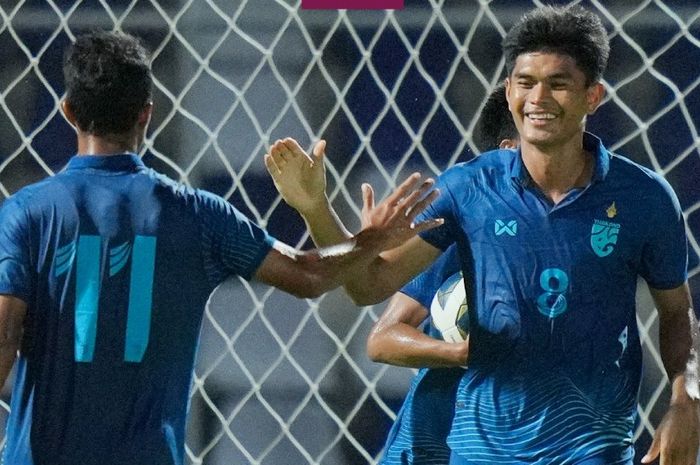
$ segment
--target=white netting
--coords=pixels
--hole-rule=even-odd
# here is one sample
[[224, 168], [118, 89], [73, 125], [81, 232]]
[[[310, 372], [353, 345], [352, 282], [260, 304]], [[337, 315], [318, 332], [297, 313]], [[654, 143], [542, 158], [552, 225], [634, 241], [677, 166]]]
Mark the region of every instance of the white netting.
[[[119, 28], [141, 36], [153, 52], [156, 83], [154, 121], [146, 143], [145, 162], [178, 180], [222, 194], [280, 238], [303, 245], [308, 239], [302, 223], [276, 195], [261, 160], [266, 146], [276, 139], [290, 134], [308, 146], [321, 137], [328, 139], [330, 194], [342, 216], [357, 226], [360, 182], [368, 180], [383, 194], [412, 169], [436, 173], [477, 150], [471, 135], [487, 93], [502, 76], [501, 38], [516, 18], [539, 1], [407, 0], [403, 11], [305, 11], [293, 0], [90, 0], [0, 0], [0, 191], [5, 196], [60, 169], [74, 151], [73, 135], [56, 109], [63, 91], [60, 64], [62, 49], [76, 34], [95, 28]], [[282, 464], [301, 463], [346, 464], [375, 463], [413, 371], [369, 363], [363, 348], [368, 331], [383, 306], [357, 309], [338, 291], [313, 301], [298, 300], [261, 286], [236, 280], [221, 285], [207, 310], [193, 389], [187, 453], [191, 463], [212, 465], [238, 463]], [[588, 126], [612, 148], [664, 174], [678, 192], [690, 229], [692, 287], [700, 288], [699, 270], [700, 194], [695, 180], [700, 173], [697, 122], [700, 111], [700, 78], [693, 63], [700, 61], [700, 9], [683, 0], [633, 0], [610, 2], [593, 0], [577, 2], [598, 12], [609, 29], [613, 50], [606, 78], [608, 97]], [[670, 397], [655, 342], [659, 322], [647, 294], [641, 293], [639, 319], [645, 342], [645, 375], [640, 400], [639, 448], [643, 451]]]

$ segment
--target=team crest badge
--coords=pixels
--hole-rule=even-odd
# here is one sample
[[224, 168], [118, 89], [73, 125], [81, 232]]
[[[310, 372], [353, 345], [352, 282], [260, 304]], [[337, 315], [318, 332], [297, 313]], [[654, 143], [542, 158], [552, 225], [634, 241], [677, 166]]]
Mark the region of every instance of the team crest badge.
[[599, 220], [594, 220], [591, 231], [590, 243], [593, 250], [598, 257], [605, 257], [609, 255], [613, 252], [618, 240], [619, 233], [621, 228], [620, 224]]

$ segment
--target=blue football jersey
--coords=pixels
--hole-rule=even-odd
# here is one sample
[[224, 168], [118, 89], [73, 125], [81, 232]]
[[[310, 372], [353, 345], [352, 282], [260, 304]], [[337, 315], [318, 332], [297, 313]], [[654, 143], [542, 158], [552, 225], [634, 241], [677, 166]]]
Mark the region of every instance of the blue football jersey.
[[17, 296], [29, 304], [11, 403], [3, 461], [7, 465], [183, 465], [187, 405], [203, 310], [211, 292], [226, 277], [236, 275], [249, 279], [271, 248], [273, 239], [219, 196], [185, 187], [145, 167], [137, 155], [75, 156], [62, 173], [25, 188], [6, 200], [0, 212], [0, 293]]
[[[412, 382], [403, 404], [389, 433], [381, 465], [444, 465], [448, 463], [451, 452], [447, 444], [447, 437], [453, 421], [456, 390], [465, 369], [459, 368], [448, 368], [432, 369], [424, 368], [419, 370]], [[456, 247], [452, 246], [429, 268], [406, 285], [401, 291], [429, 309], [434, 295], [445, 280], [460, 270]], [[435, 338], [441, 338], [439, 331], [432, 326], [428, 317], [424, 331]]]
[[602, 453], [609, 457], [605, 463], [627, 463], [633, 454], [632, 441], [641, 368], [641, 349], [635, 313], [635, 292], [639, 275], [653, 288], [668, 289], [682, 285], [687, 279], [687, 245], [684, 222], [677, 198], [666, 181], [657, 174], [609, 151], [591, 134], [584, 135], [584, 148], [594, 156], [596, 166], [589, 186], [573, 190], [555, 206], [533, 184], [517, 150], [496, 150], [445, 171], [436, 185], [443, 193], [420, 218], [443, 217], [445, 225], [422, 234], [423, 239], [443, 249], [456, 242], [465, 277], [470, 310], [470, 362], [458, 389], [455, 417], [448, 444], [469, 463], [510, 464], [570, 464]]

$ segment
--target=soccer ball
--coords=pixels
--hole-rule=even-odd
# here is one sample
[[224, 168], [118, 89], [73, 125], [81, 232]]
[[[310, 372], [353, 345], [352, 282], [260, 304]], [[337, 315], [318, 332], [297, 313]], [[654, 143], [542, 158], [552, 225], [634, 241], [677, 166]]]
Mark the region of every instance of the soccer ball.
[[461, 342], [465, 340], [467, 336], [469, 327], [468, 306], [466, 300], [466, 293], [462, 273], [458, 272], [453, 275], [443, 282], [433, 298], [431, 305], [430, 312], [433, 326], [439, 330], [444, 340], [448, 342]]

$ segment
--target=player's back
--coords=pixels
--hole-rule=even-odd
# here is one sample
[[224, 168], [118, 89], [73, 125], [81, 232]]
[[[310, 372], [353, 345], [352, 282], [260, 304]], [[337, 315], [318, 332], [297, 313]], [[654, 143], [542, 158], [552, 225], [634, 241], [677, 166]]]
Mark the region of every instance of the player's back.
[[186, 408], [202, 313], [211, 291], [226, 275], [239, 274], [248, 278], [268, 249], [269, 238], [218, 197], [184, 187], [144, 167], [134, 154], [104, 157], [75, 157], [63, 173], [23, 190], [3, 208], [3, 218], [16, 221], [19, 240], [26, 241], [25, 276], [14, 276], [13, 283], [25, 283], [12, 291], [29, 304], [8, 425], [8, 443], [3, 458], [14, 465], [111, 464], [173, 465], [183, 463]]

